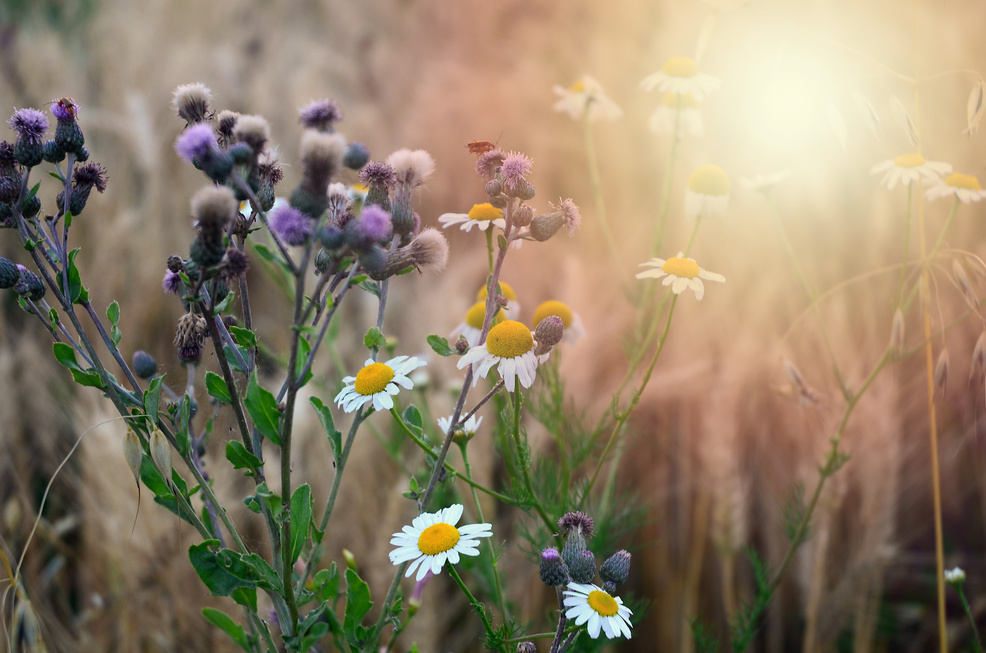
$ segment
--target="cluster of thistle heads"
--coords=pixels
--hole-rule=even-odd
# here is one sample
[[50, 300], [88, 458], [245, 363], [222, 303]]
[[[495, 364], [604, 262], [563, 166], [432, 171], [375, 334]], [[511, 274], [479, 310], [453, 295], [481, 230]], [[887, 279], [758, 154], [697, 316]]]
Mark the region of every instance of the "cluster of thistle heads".
[[[163, 283], [164, 290], [184, 297], [194, 295], [217, 304], [228, 294], [229, 285], [241, 278], [249, 266], [243, 244], [262, 221], [288, 261], [289, 247], [302, 247], [304, 252], [294, 271], [302, 274], [310, 263], [316, 274], [334, 277], [358, 270], [379, 281], [404, 271], [444, 267], [448, 252], [445, 238], [435, 229], [420, 230], [420, 221], [411, 204], [412, 192], [435, 169], [431, 156], [423, 150], [400, 150], [390, 155], [386, 162], [371, 161], [367, 148], [362, 143], [349, 143], [334, 127], [343, 118], [340, 108], [329, 99], [314, 101], [299, 111], [299, 121], [304, 129], [300, 145], [301, 179], [285, 200], [277, 198], [276, 186], [283, 178], [275, 149], [269, 148], [270, 130], [267, 121], [260, 116], [213, 110], [211, 92], [203, 84], [187, 84], [175, 89], [174, 106], [187, 125], [174, 144], [177, 152], [214, 182], [194, 195], [190, 205], [196, 233], [187, 258], [171, 256]], [[197, 362], [206, 331], [188, 318], [175, 339], [181, 362]], [[366, 191], [365, 198], [335, 180], [343, 167], [358, 171]]]
[[[558, 521], [559, 528], [567, 535], [561, 553], [554, 547], [545, 548], [541, 554], [539, 571], [542, 582], [551, 587], [566, 587], [570, 582], [589, 584], [594, 582], [597, 571], [596, 557], [587, 546], [586, 539], [591, 539], [594, 533], [594, 523], [591, 517], [580, 511], [565, 513]], [[603, 590], [612, 595], [628, 578], [631, 559], [630, 553], [625, 550], [620, 550], [597, 567]]]

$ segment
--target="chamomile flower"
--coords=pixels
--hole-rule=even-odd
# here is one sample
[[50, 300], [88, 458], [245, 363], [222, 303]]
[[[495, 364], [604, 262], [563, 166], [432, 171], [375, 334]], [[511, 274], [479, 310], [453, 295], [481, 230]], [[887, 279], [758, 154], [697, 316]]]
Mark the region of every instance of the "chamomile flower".
[[[470, 347], [476, 346], [479, 342], [486, 313], [486, 303], [484, 299], [475, 303], [467, 313], [464, 322], [455, 328], [451, 334], [453, 340], [461, 336], [465, 338]], [[493, 319], [493, 325], [503, 321], [505, 311], [502, 310], [497, 312]]]
[[615, 120], [621, 117], [623, 112], [619, 106], [605, 94], [601, 84], [590, 75], [584, 75], [567, 89], [555, 84], [552, 91], [560, 97], [554, 106], [554, 110], [568, 113], [574, 120], [581, 120], [584, 116], [591, 122], [601, 119], [606, 120]]
[[348, 376], [343, 379], [345, 386], [334, 399], [335, 403], [347, 413], [351, 413], [365, 404], [372, 403], [372, 407], [377, 410], [389, 410], [394, 407], [393, 396], [398, 394], [400, 387], [407, 389], [413, 388], [413, 382], [406, 376], [414, 370], [427, 364], [415, 357], [403, 355], [391, 359], [385, 363], [376, 362], [369, 358], [356, 376]]
[[696, 168], [689, 178], [685, 195], [685, 216], [690, 219], [703, 218], [717, 218], [725, 214], [729, 202], [731, 187], [731, 183], [729, 178], [722, 168], [716, 165], [708, 164]]
[[569, 342], [574, 342], [585, 337], [586, 333], [581, 317], [577, 314], [566, 304], [557, 300], [549, 300], [541, 304], [535, 311], [532, 322], [536, 326], [545, 318], [553, 315], [560, 318], [564, 327], [564, 334], [562, 339]]
[[884, 173], [880, 183], [890, 191], [899, 183], [907, 185], [920, 179], [932, 183], [940, 181], [941, 176], [949, 174], [952, 169], [951, 165], [943, 162], [927, 161], [922, 155], [910, 152], [882, 162], [871, 168], [871, 174]]
[[[457, 442], [461, 440], [467, 441], [476, 435], [484, 417], [478, 417], [474, 414], [469, 417], [464, 423], [460, 424], [456, 432], [453, 436], [453, 440]], [[451, 425], [452, 416], [437, 418], [437, 422], [442, 435], [447, 433]]]
[[398, 547], [389, 553], [390, 561], [396, 565], [411, 561], [405, 573], [406, 578], [417, 570], [416, 581], [422, 580], [430, 570], [434, 574], [439, 574], [447, 562], [457, 565], [461, 555], [478, 556], [479, 538], [492, 537], [491, 524], [487, 523], [466, 525], [459, 527], [454, 526], [461, 517], [464, 507], [460, 504], [454, 504], [434, 513], [424, 513], [414, 518], [410, 526], [404, 526], [401, 532], [394, 533], [390, 543]]
[[569, 582], [563, 603], [567, 609], [565, 614], [567, 618], [574, 619], [577, 626], [588, 624], [587, 629], [591, 638], [596, 639], [602, 630], [609, 639], [622, 637], [631, 638], [629, 617], [632, 613], [623, 603], [621, 598], [612, 596], [594, 584], [584, 584]]
[[986, 197], [986, 190], [983, 190], [977, 178], [973, 176], [957, 173], [952, 173], [936, 185], [930, 187], [924, 195], [929, 199], [936, 199], [953, 195], [960, 201], [964, 203], [977, 202]]
[[468, 365], [476, 365], [473, 385], [477, 384], [479, 377], [484, 377], [495, 364], [508, 392], [514, 392], [517, 379], [524, 388], [529, 388], [534, 382], [536, 369], [539, 363], [538, 356], [534, 354], [535, 342], [532, 333], [528, 327], [519, 321], [506, 320], [490, 329], [484, 344], [473, 347], [459, 359], [457, 366], [460, 370]]
[[[503, 313], [507, 319], [515, 320], [519, 317], [520, 305], [517, 296], [513, 288], [507, 283], [503, 281], [499, 281], [500, 291], [502, 295], [507, 301], [506, 305], [503, 309]], [[478, 291], [476, 296], [476, 300], [485, 302], [488, 295], [487, 289], [484, 284]]]
[[661, 70], [646, 77], [640, 84], [645, 91], [650, 91], [656, 88], [660, 91], [681, 95], [691, 94], [697, 102], [702, 102], [709, 93], [720, 86], [721, 82], [718, 78], [701, 72], [697, 63], [688, 57], [673, 57], [664, 64]]
[[676, 121], [679, 135], [702, 135], [704, 131], [704, 121], [699, 104], [691, 93], [682, 95], [666, 92], [660, 105], [649, 118], [649, 127], [652, 132], [669, 135], [674, 133]]
[[492, 224], [502, 229], [506, 228], [505, 221], [501, 210], [488, 203], [474, 205], [467, 214], [446, 213], [439, 217], [439, 221], [447, 228], [458, 223], [461, 230], [469, 232], [474, 225], [482, 231], [488, 230]]
[[704, 297], [704, 285], [702, 280], [721, 282], [725, 282], [725, 278], [719, 274], [707, 271], [699, 267], [693, 259], [685, 258], [683, 252], [679, 252], [677, 256], [667, 259], [656, 258], [640, 265], [654, 268], [637, 274], [636, 278], [664, 278], [662, 285], [666, 286], [671, 285], [673, 294], [680, 294], [687, 288], [694, 290], [698, 301]]

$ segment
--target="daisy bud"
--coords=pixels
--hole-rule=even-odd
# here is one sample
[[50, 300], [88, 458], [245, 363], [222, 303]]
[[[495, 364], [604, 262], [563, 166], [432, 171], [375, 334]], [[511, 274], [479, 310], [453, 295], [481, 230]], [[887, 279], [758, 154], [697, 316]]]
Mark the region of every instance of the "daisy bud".
[[555, 587], [567, 585], [570, 579], [569, 570], [560, 553], [554, 547], [550, 547], [543, 550], [540, 558], [539, 571], [541, 580], [549, 587]]
[[197, 363], [201, 356], [203, 346], [208, 330], [206, 320], [200, 316], [190, 313], [185, 313], [178, 321], [174, 343], [178, 350], [179, 361], [183, 363]]
[[625, 583], [628, 577], [631, 559], [631, 555], [625, 550], [620, 550], [609, 558], [601, 565], [599, 570], [600, 578], [605, 582], [614, 584], [614, 589]]
[[139, 478], [143, 454], [142, 446], [138, 437], [132, 428], [128, 427], [123, 443], [123, 450], [126, 461], [134, 476], [135, 482], [139, 483]]
[[564, 324], [561, 318], [555, 315], [549, 315], [540, 321], [535, 328], [534, 337], [537, 343], [534, 353], [538, 356], [548, 353], [557, 343], [561, 341], [564, 334]]
[[132, 364], [134, 371], [138, 377], [145, 380], [150, 379], [156, 375], [158, 371], [158, 364], [152, 355], [143, 350], [138, 350], [133, 353]]
[[17, 295], [25, 297], [33, 301], [38, 301], [45, 295], [46, 289], [45, 285], [42, 279], [21, 265], [17, 265], [19, 272], [19, 276], [17, 281], [13, 286], [13, 290]]
[[77, 121], [78, 107], [71, 98], [63, 98], [51, 103], [51, 111], [57, 120], [54, 142], [63, 152], [76, 153], [84, 146], [84, 136]]
[[892, 322], [890, 342], [890, 347], [891, 351], [895, 356], [899, 355], [903, 350], [904, 344], [905, 326], [903, 314], [899, 306], [895, 312]]
[[151, 458], [158, 470], [163, 474], [166, 481], [170, 484], [172, 467], [171, 464], [171, 448], [166, 438], [160, 429], [154, 429], [149, 438], [149, 450]]
[[530, 224], [530, 232], [532, 237], [539, 242], [543, 242], [548, 240], [556, 234], [565, 223], [562, 212], [555, 212], [539, 215], [533, 218]]
[[592, 552], [588, 550], [583, 550], [580, 555], [576, 556], [574, 565], [570, 566], [570, 571], [571, 577], [574, 582], [586, 584], [592, 582], [596, 575], [596, 563], [595, 558]]
[[353, 170], [359, 170], [365, 166], [369, 160], [369, 150], [363, 143], [357, 142], [350, 143], [343, 158], [343, 165]]
[[30, 108], [16, 110], [8, 122], [11, 128], [19, 135], [14, 147], [14, 155], [18, 163], [26, 167], [34, 167], [43, 161], [44, 141], [43, 137], [49, 126], [48, 118], [40, 111]]
[[255, 156], [259, 156], [264, 150], [264, 148], [270, 137], [270, 127], [268, 121], [260, 115], [246, 115], [240, 117], [237, 121], [233, 131], [233, 135], [236, 140], [249, 146], [252, 150]]
[[979, 382], [983, 382], [986, 377], [986, 330], [984, 330], [977, 340], [972, 357], [972, 363], [970, 369], [969, 381], [971, 382], [974, 376], [978, 376]]
[[936, 394], [940, 393], [941, 397], [944, 398], [947, 384], [949, 369], [949, 357], [947, 348], [943, 348], [938, 357], [935, 368], [934, 375], [934, 385]]
[[525, 227], [530, 225], [533, 219], [534, 215], [533, 209], [529, 205], [525, 204], [518, 207], [514, 213], [512, 219], [513, 225], [517, 227]]
[[212, 97], [210, 89], [201, 83], [193, 83], [178, 86], [174, 91], [172, 103], [180, 117], [186, 120], [189, 125], [206, 121], [209, 117]]
[[13, 287], [20, 278], [20, 272], [17, 265], [8, 259], [0, 257], [0, 289], [5, 289]]
[[448, 245], [444, 236], [437, 229], [429, 228], [423, 231], [409, 244], [390, 252], [384, 265], [377, 270], [370, 272], [370, 277], [379, 280], [385, 279], [409, 267], [414, 267], [419, 273], [429, 270], [440, 271], [444, 268], [448, 258]]

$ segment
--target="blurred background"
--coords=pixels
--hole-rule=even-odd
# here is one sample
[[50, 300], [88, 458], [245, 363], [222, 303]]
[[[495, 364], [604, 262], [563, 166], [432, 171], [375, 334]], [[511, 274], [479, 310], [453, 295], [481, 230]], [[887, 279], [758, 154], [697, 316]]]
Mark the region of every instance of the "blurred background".
[[[181, 306], [158, 290], [169, 254], [185, 254], [193, 234], [188, 206], [204, 179], [172, 149], [183, 125], [170, 104], [176, 85], [200, 81], [212, 89], [215, 108], [264, 115], [286, 168], [281, 191], [297, 184], [298, 109], [314, 99], [333, 98], [345, 112], [339, 131], [367, 145], [376, 160], [401, 147], [428, 149], [438, 167], [420, 195], [418, 211], [429, 226], [444, 212], [464, 212], [486, 196], [465, 143], [485, 139], [533, 157], [537, 207], [570, 196], [582, 207], [582, 231], [512, 253], [503, 278], [519, 292], [524, 320], [543, 299], [562, 299], [582, 315], [589, 336], [564, 353], [562, 369], [576, 404], [599, 416], [626, 369], [624, 342], [636, 316], [623, 288], [647, 258], [669, 165], [670, 137], [647, 129], [661, 95], [641, 91], [639, 82], [673, 56], [690, 56], [723, 83], [703, 104], [704, 135], [682, 137], [676, 149], [665, 258], [684, 248], [692, 226], [682, 215], [685, 181], [696, 166], [715, 162], [731, 176], [733, 192], [725, 219], [703, 223], [690, 255], [728, 281], [710, 285], [701, 303], [682, 295], [667, 346], [630, 429], [617, 483], [648, 516], [622, 544], [635, 556], [627, 589], [648, 602], [622, 651], [692, 651], [689, 621], [701, 617], [727, 641], [726, 621], [754, 590], [746, 546], [777, 566], [787, 549], [782, 510], [797, 486], [811, 487], [845, 406], [820, 330], [777, 225], [779, 219], [818, 304], [835, 361], [849, 388], [859, 387], [888, 342], [906, 233], [907, 191], [880, 187], [873, 165], [914, 149], [894, 110], [898, 103], [911, 116], [924, 156], [981, 178], [986, 170], [983, 134], [967, 135], [967, 100], [986, 64], [986, 5], [970, 0], [836, 0], [717, 2], [479, 0], [297, 0], [200, 3], [189, 0], [0, 0], [0, 109], [7, 111], [73, 97], [92, 157], [109, 169], [109, 189], [91, 200], [74, 231], [81, 269], [97, 308], [119, 300], [124, 353], [143, 348], [155, 355], [176, 386], [185, 379], [171, 344]], [[140, 503], [121, 449], [123, 428], [104, 399], [74, 386], [50, 356], [50, 343], [6, 292], [0, 311], [0, 532], [5, 552], [20, 557], [48, 482], [82, 432], [95, 425], [59, 473], [24, 559], [23, 579], [52, 651], [228, 651], [233, 645], [199, 614], [212, 600], [186, 561], [195, 536], [143, 495]], [[928, 651], [937, 646], [936, 585], [924, 359], [919, 353], [884, 370], [854, 411], [842, 443], [852, 459], [826, 486], [812, 531], [773, 602], [754, 651]], [[984, 210], [975, 204], [960, 206], [931, 286], [934, 349], [951, 353], [947, 394], [936, 403], [940, 439], [946, 564], [967, 570], [966, 592], [979, 624], [986, 624], [986, 486], [983, 381], [971, 372], [971, 357], [984, 320], [965, 303], [950, 270], [956, 256], [967, 266], [977, 298], [986, 292]], [[387, 540], [410, 516], [403, 474], [369, 437], [357, 443], [325, 560], [340, 560], [342, 548], [352, 549], [376, 597], [391, 580]], [[427, 333], [447, 333], [459, 323], [485, 278], [486, 259], [479, 239], [454, 231], [449, 268], [440, 276], [408, 276], [392, 299], [385, 330], [421, 352]], [[621, 256], [614, 262], [602, 239], [586, 158], [583, 125], [554, 109], [553, 85], [568, 87], [585, 73], [594, 76], [623, 110], [622, 119], [592, 125], [607, 212]], [[477, 650], [478, 622], [452, 584], [442, 577], [427, 586], [423, 607], [398, 647], [428, 651]], [[519, 549], [504, 553], [510, 596], [526, 619], [549, 625], [553, 599]], [[324, 498], [333, 479], [328, 448], [310, 415], [300, 427], [298, 473]], [[275, 346], [286, 336], [273, 328], [286, 303], [257, 273], [250, 280], [260, 337]], [[917, 259], [919, 214], [930, 243], [939, 236], [951, 201], [921, 202], [915, 194], [910, 260]], [[952, 650], [972, 650], [972, 635], [955, 593], [948, 593]], [[235, 506], [249, 489], [246, 479], [216, 468], [216, 488]], [[740, 177], [790, 170], [769, 197], [743, 189]], [[357, 336], [373, 318], [375, 302], [349, 307]], [[456, 370], [436, 363], [432, 381], [441, 402]], [[13, 233], [0, 237], [0, 255], [27, 264]], [[923, 343], [917, 309], [905, 316], [908, 347]], [[473, 442], [480, 476], [493, 477], [497, 462]], [[792, 364], [811, 391], [793, 388]], [[364, 355], [355, 349], [343, 359], [356, 366]], [[322, 375], [351, 374], [327, 363]], [[490, 521], [517, 517], [505, 509]], [[266, 537], [255, 523], [251, 541]]]

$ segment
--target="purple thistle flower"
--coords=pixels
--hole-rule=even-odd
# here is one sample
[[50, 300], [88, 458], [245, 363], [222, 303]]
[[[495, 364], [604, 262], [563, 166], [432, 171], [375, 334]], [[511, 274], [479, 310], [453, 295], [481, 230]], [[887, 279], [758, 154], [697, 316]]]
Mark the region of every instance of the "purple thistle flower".
[[553, 209], [561, 213], [565, 223], [569, 236], [572, 236], [579, 227], [581, 222], [581, 217], [579, 209], [571, 198], [567, 198], [556, 204], [549, 202]]
[[189, 127], [176, 139], [175, 148], [179, 155], [190, 163], [196, 158], [201, 159], [217, 148], [216, 137], [211, 127], [204, 123], [198, 123]]
[[371, 205], [364, 208], [361, 213], [357, 224], [362, 237], [368, 242], [377, 242], [389, 240], [392, 230], [391, 217], [390, 213], [375, 205]]
[[501, 168], [501, 171], [504, 177], [504, 186], [510, 190], [515, 190], [521, 183], [525, 181], [524, 177], [530, 172], [532, 165], [532, 160], [523, 154], [518, 152], [512, 152], [504, 158]]
[[360, 179], [369, 186], [377, 185], [392, 188], [396, 182], [396, 174], [391, 166], [382, 162], [372, 161], [365, 165], [360, 173]]
[[58, 121], [74, 121], [77, 115], [77, 106], [71, 98], [62, 98], [51, 103], [51, 111]]
[[313, 229], [311, 221], [305, 214], [289, 205], [282, 205], [273, 211], [270, 217], [270, 228], [280, 239], [289, 245], [298, 246], [305, 244], [312, 237]]
[[328, 99], [313, 101], [299, 111], [299, 121], [305, 128], [314, 129], [321, 131], [331, 131], [333, 123], [342, 120], [342, 112], [336, 103]]
[[482, 177], [492, 177], [498, 167], [503, 164], [506, 155], [501, 149], [497, 148], [484, 153], [478, 157], [476, 167], [478, 174]]
[[162, 289], [167, 294], [178, 294], [181, 287], [181, 279], [179, 274], [170, 270], [167, 270], [162, 281]]
[[34, 144], [41, 144], [44, 134], [48, 130], [49, 122], [44, 113], [33, 108], [17, 109], [7, 123], [18, 133], [19, 138]]
[[95, 187], [98, 192], [102, 193], [105, 191], [107, 182], [106, 169], [100, 164], [93, 162], [87, 162], [75, 168], [73, 175], [73, 186], [77, 188], [82, 187], [90, 188]]

